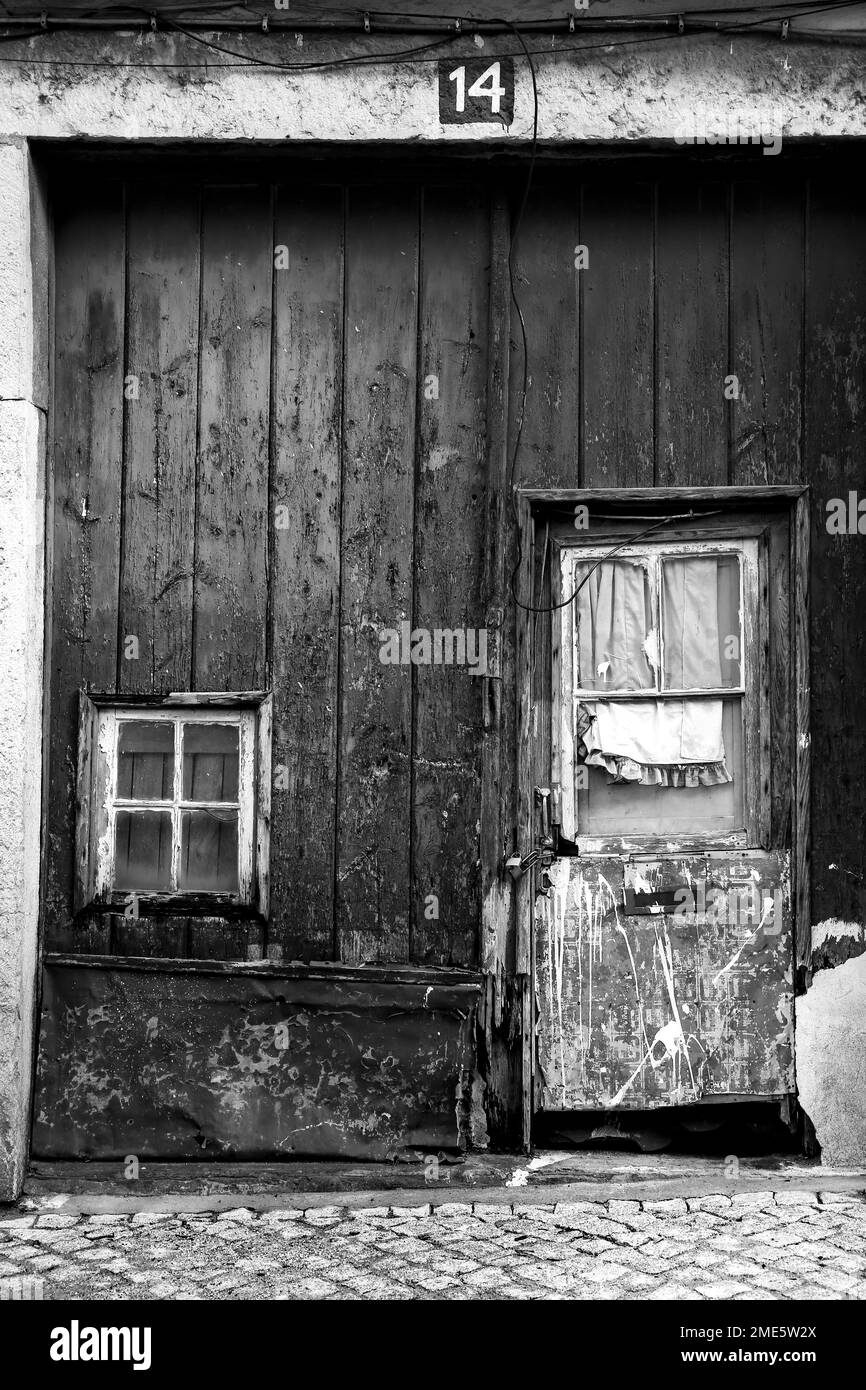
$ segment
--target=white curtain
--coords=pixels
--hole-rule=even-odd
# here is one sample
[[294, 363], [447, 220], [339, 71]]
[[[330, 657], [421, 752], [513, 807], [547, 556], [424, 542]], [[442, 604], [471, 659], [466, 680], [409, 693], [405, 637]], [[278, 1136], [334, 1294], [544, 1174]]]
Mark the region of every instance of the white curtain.
[[[586, 763], [605, 768], [613, 780], [670, 786], [714, 785], [732, 780], [725, 764], [722, 699], [581, 700], [577, 713], [577, 739], [583, 743]], [[578, 678], [581, 689], [598, 690], [658, 690], [659, 640], [653, 621], [652, 587], [648, 569], [638, 561], [607, 560], [594, 571], [576, 599]], [[663, 562], [661, 598], [665, 689], [715, 689], [739, 681], [739, 661], [723, 661], [723, 646], [736, 621], [738, 633], [738, 563], [729, 556], [672, 558]]]

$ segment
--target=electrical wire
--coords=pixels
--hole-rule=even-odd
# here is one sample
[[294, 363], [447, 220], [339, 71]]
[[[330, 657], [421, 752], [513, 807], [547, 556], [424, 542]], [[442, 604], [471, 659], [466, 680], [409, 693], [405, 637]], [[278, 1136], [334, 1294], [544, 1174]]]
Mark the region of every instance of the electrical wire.
[[[28, 54], [0, 55], [0, 63], [31, 67], [83, 68], [110, 71], [172, 71], [245, 71], [255, 67], [299, 73], [309, 70], [383, 65], [397, 56], [392, 50], [349, 57], [288, 64], [246, 57], [243, 61], [219, 63], [157, 60], [142, 62], [69, 59], [64, 57], [39, 57]], [[559, 50], [558, 57], [595, 51], [647, 46], [662, 42], [682, 42], [698, 38], [737, 36], [740, 30], [709, 28], [678, 33], [668, 32], [648, 34], [621, 40], [607, 39]], [[865, 32], [845, 36], [809, 34], [796, 36], [804, 41], [830, 43], [849, 48], [862, 46], [866, 40]], [[46, 33], [41, 29], [27, 34], [0, 34], [0, 43], [25, 41]], [[407, 57], [400, 54], [399, 61], [408, 67], [440, 61], [440, 57]], [[497, 50], [495, 57], [524, 57], [522, 49], [507, 51]], [[550, 47], [526, 50], [535, 56], [551, 56]], [[191, 33], [190, 37], [206, 47], [211, 46], [199, 36]], [[449, 40], [444, 38], [428, 47], [440, 47]], [[452, 35], [452, 40], [465, 36]]]
[[[734, 18], [731, 24], [708, 21], [707, 14], [737, 16], [744, 11], [727, 6], [715, 11], [683, 11], [652, 17], [655, 22], [683, 22], [694, 15], [701, 22], [672, 34], [669, 30], [622, 39], [602, 38], [592, 43], [570, 42], [558, 52], [562, 55], [645, 45], [672, 39], [680, 41], [701, 36], [749, 33], [778, 19], [835, 12], [860, 5], [864, 0], [827, 0], [821, 5], [793, 0], [788, 5], [750, 6], [746, 13], [760, 12], [759, 17], [748, 21]], [[436, 40], [404, 50], [386, 50], [299, 62], [283, 62], [242, 52], [214, 42], [172, 18], [169, 11], [152, 12], [134, 5], [124, 10], [139, 15], [143, 21], [160, 24], [219, 55], [234, 58], [240, 68], [258, 67], [281, 71], [305, 71], [376, 65], [390, 60], [412, 65], [440, 61], [440, 55], [431, 58], [429, 51], [468, 37], [467, 30], [456, 29]], [[96, 69], [192, 69], [214, 65], [184, 62], [112, 62], [18, 55], [0, 57], [0, 62], [48, 66], [86, 67]], [[477, 32], [484, 25], [497, 24], [514, 34], [521, 47], [514, 52], [498, 52], [497, 57], [548, 56], [552, 50], [547, 46], [529, 49], [516, 23], [497, 17], [488, 20], [462, 19], [469, 32]], [[64, 27], [64, 20], [52, 21], [52, 30], [47, 22], [27, 32], [0, 33], [0, 42], [28, 41]], [[595, 33], [610, 24], [620, 27], [632, 17], [619, 17], [606, 21], [593, 21], [581, 26]], [[214, 13], [214, 5], [177, 8], [186, 15], [190, 10]], [[825, 41], [851, 42], [831, 32], [825, 35]], [[374, 11], [369, 13], [401, 19], [397, 12]], [[457, 16], [423, 16], [427, 18], [456, 22]], [[647, 22], [647, 16], [635, 17], [635, 23]], [[793, 30], [788, 37], [808, 37]], [[522, 27], [536, 29], [541, 21]], [[87, 14], [108, 12], [100, 8]], [[74, 21], [65, 27], [74, 28]]]
[[[282, 28], [324, 28], [313, 16], [294, 17], [268, 16], [261, 10], [252, 10], [240, 0], [205, 0], [200, 4], [165, 5], [155, 9], [132, 4], [128, 5], [104, 4], [85, 10], [60, 8], [54, 16], [40, 4], [5, 16], [8, 23], [22, 23], [36, 19], [49, 25], [99, 22], [99, 17], [112, 16], [120, 27], [132, 15], [141, 16], [143, 24], [159, 23], [162, 17], [173, 15], [186, 17], [191, 22], [195, 16], [215, 17], [242, 11], [249, 16], [248, 27], [260, 30], [266, 17]], [[523, 29], [530, 32], [548, 29], [558, 31], [568, 18], [560, 14], [523, 21], [507, 21], [496, 16], [484, 17], [464, 14], [370, 9], [360, 6], [353, 13], [362, 18], [400, 22], [415, 20], [430, 24], [435, 22], [461, 26], [470, 32], [489, 31], [496, 25]], [[767, 14], [768, 19], [778, 11], [784, 18], [814, 12], [809, 0], [772, 0], [767, 4], [722, 5], [704, 9], [672, 8], [652, 16], [653, 20], [686, 21], [695, 17], [703, 20], [710, 16], [736, 16], [744, 13]], [[627, 13], [604, 20], [579, 20], [580, 27], [600, 23], [644, 23], [648, 16], [638, 13]], [[863, 0], [835, 0], [821, 9], [854, 8]], [[420, 32], [420, 25], [407, 26], [404, 32]], [[334, 30], [344, 26], [328, 22], [327, 29]]]
[[[266, 67], [289, 71], [308, 71], [323, 68], [337, 68], [345, 66], [361, 66], [382, 62], [382, 55], [354, 55], [341, 58], [318, 60], [300, 63], [284, 63], [252, 57], [206, 40], [202, 36], [172, 20], [168, 20], [169, 27], [183, 34], [192, 41], [222, 54], [244, 60], [250, 65]], [[452, 33], [412, 49], [390, 51], [386, 56], [388, 61], [405, 61], [430, 50], [452, 44], [460, 35]]]
[[512, 576], [512, 596], [515, 602], [522, 610], [535, 614], [547, 614], [556, 612], [573, 603], [580, 591], [599, 567], [625, 548], [671, 522], [695, 518], [697, 516], [705, 517], [722, 514], [718, 511], [697, 513], [693, 510], [683, 514], [673, 514], [660, 518], [652, 525], [616, 543], [599, 558], [567, 598], [555, 604], [547, 606], [536, 606], [523, 603], [516, 594], [513, 587], [514, 572]]

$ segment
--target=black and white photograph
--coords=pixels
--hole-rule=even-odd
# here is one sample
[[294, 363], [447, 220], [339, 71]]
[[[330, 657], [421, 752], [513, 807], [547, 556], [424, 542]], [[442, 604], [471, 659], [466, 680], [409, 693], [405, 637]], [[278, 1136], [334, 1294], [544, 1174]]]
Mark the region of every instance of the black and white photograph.
[[[866, 1298], [866, 0], [690, 0], [454, 0], [391, 0], [384, 11], [319, 0], [0, 0], [0, 1337], [28, 1325], [26, 1367], [52, 1379], [108, 1372], [227, 1374], [232, 1346], [247, 1346], [237, 1372], [280, 1373], [272, 1305], [352, 1356], [354, 1315], [376, 1346], [375, 1304], [566, 1302], [577, 1340], [628, 1374], [699, 1375], [706, 1364], [811, 1365], [814, 1379], [856, 1348], [857, 1302]], [[331, 1303], [351, 1319], [334, 1338]]]

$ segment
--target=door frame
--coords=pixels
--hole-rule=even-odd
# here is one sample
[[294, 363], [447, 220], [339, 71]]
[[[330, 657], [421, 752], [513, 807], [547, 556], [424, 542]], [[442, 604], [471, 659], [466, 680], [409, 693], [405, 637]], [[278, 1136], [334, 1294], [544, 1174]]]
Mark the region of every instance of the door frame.
[[[645, 507], [671, 503], [678, 510], [689, 504], [707, 507], [723, 505], [734, 513], [758, 508], [787, 515], [789, 532], [790, 628], [791, 667], [788, 687], [792, 704], [790, 778], [790, 830], [795, 996], [804, 992], [810, 981], [811, 938], [810, 825], [810, 777], [809, 576], [810, 554], [809, 486], [801, 484], [747, 487], [683, 487], [608, 489], [521, 487], [515, 491], [516, 516], [520, 545], [520, 563], [515, 575], [517, 679], [516, 700], [517, 842], [523, 854], [536, 845], [536, 819], [534, 811], [535, 755], [535, 708], [533, 700], [534, 616], [522, 606], [545, 601], [535, 593], [536, 553], [536, 524], [547, 509], [599, 504]], [[519, 877], [516, 892], [516, 973], [528, 979], [530, 1026], [523, 1028], [523, 1139], [526, 1150], [531, 1148], [531, 1129], [535, 1108], [535, 994], [534, 907], [537, 867]]]

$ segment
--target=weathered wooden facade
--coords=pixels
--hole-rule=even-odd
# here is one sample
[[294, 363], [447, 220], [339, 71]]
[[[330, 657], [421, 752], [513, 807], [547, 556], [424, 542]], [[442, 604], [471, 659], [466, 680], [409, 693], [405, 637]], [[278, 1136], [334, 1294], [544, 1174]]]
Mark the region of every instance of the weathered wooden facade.
[[[518, 223], [528, 167], [520, 161], [327, 158], [198, 163], [46, 165], [54, 238], [43, 991], [33, 1146], [38, 1157], [396, 1155], [527, 1141], [535, 1109], [794, 1095], [795, 993], [808, 982], [813, 920], [863, 918], [866, 551], [855, 535], [828, 530], [828, 504], [865, 488], [866, 214], [857, 157], [794, 149], [769, 162], [756, 150], [539, 161]], [[518, 606], [550, 607], [553, 548], [579, 540], [570, 514], [584, 502], [598, 543], [614, 546], [669, 513], [668, 540], [754, 536], [757, 624], [745, 646], [761, 653], [762, 715], [743, 765], [757, 771], [753, 830], [720, 842], [721, 870], [685, 835], [636, 854], [572, 857], [582, 830], [535, 789], [563, 788], [555, 727], [560, 718], [556, 618]], [[270, 695], [269, 903], [221, 914], [182, 900], [153, 911], [76, 905], [76, 815], [80, 816], [79, 691], [146, 714], [174, 693]], [[686, 859], [695, 884], [754, 882], [782, 896], [775, 932], [714, 930], [698, 908], [668, 956], [659, 945], [659, 917], [673, 931], [668, 890]], [[487, 664], [383, 661], [383, 631], [484, 633]], [[679, 1002], [696, 1010], [702, 1055], [662, 1047], [628, 1102], [622, 1090], [671, 1003], [665, 961]], [[558, 965], [576, 1012], [563, 1024], [544, 981], [556, 958], [557, 892], [564, 915]], [[542, 847], [551, 816], [555, 856], [513, 878], [505, 861]], [[562, 1042], [596, 1060], [591, 1082], [575, 1090]], [[595, 1004], [573, 982], [597, 960]]]

